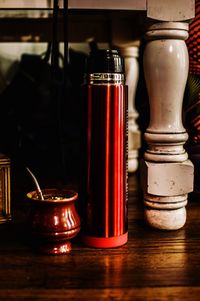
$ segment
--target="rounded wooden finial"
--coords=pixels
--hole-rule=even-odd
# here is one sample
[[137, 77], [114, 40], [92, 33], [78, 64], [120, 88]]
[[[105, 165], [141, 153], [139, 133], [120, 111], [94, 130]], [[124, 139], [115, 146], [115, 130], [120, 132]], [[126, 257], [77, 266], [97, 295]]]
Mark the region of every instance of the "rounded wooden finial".
[[186, 221], [186, 211], [185, 207], [184, 207], [173, 210], [157, 210], [145, 208], [145, 219], [148, 224], [149, 225], [154, 228], [164, 230], [175, 230], [179, 229], [184, 226], [184, 225]]

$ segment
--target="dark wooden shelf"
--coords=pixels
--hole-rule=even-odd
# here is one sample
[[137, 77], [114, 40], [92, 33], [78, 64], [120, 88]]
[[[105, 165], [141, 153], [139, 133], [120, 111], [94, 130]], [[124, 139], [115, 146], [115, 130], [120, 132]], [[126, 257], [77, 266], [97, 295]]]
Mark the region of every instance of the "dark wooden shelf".
[[[68, 0], [69, 16], [68, 20], [69, 28], [69, 42], [84, 42], [89, 38], [94, 37], [100, 42], [110, 42], [112, 31], [121, 32], [123, 31], [123, 39], [128, 42], [136, 37], [141, 30], [146, 14], [146, 0], [127, 0], [123, 1], [119, 0]], [[52, 40], [52, 15], [53, 1], [40, 0], [30, 1], [26, 1], [22, 0], [18, 1], [12, 0], [0, 0], [0, 25], [1, 27], [0, 42], [46, 42]], [[59, 40], [63, 41], [63, 24], [62, 15], [63, 1], [59, 0], [60, 16]]]
[[[107, 9], [134, 10], [146, 10], [147, 2], [146, 0], [122, 0], [124, 1], [118, 0], [68, 0], [68, 5], [69, 9]], [[37, 0], [31, 1], [17, 0], [19, 1], [13, 0], [0, 0], [0, 9], [22, 9], [20, 8], [27, 9], [37, 10], [44, 9], [52, 9], [53, 5], [53, 0], [48, 1], [44, 0]], [[63, 1], [59, 0], [59, 7], [62, 8], [63, 6]]]
[[149, 228], [144, 222], [141, 194], [136, 174], [129, 177], [129, 244], [119, 248], [105, 250], [88, 248], [82, 245], [78, 239], [74, 242], [72, 254], [61, 256], [47, 256], [34, 253], [27, 243], [27, 238], [29, 234], [26, 229], [26, 223], [28, 207], [24, 199], [16, 199], [14, 205], [14, 221], [9, 227], [1, 225], [0, 230], [1, 243], [0, 248], [0, 260], [1, 264], [0, 275], [0, 300], [99, 300], [160, 300], [197, 300], [200, 292], [200, 239], [199, 202], [191, 200], [187, 206], [188, 218], [185, 227], [177, 231], [160, 231]]
[[[144, 12], [132, 12], [128, 11], [120, 12], [103, 11], [99, 10], [100, 11], [71, 11], [68, 18], [68, 38], [69, 42], [86, 42], [87, 38], [95, 37], [98, 42], [108, 42], [112, 39], [114, 42], [116, 37], [126, 41], [130, 41], [141, 38], [144, 28], [145, 16]], [[0, 18], [0, 28], [1, 26], [0, 42], [47, 42], [52, 40], [52, 17], [47, 18], [36, 14], [37, 17], [31, 17], [27, 18], [22, 16], [15, 18], [11, 17], [13, 16]], [[61, 16], [59, 20], [58, 40], [63, 41], [63, 21]]]

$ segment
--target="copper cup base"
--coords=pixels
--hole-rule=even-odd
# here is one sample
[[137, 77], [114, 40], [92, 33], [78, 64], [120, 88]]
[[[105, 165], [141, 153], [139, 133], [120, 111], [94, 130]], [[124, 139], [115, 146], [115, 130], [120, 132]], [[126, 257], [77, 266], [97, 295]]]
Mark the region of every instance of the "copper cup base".
[[36, 252], [49, 255], [61, 255], [68, 254], [71, 250], [71, 242], [69, 241], [65, 241], [67, 242], [53, 243], [36, 243], [34, 246], [34, 250], [35, 248]]

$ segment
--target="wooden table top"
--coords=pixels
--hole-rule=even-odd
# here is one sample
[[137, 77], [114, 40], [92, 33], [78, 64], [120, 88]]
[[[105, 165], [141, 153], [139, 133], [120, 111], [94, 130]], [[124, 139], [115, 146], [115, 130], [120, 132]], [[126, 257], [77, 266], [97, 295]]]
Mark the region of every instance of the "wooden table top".
[[74, 243], [71, 254], [59, 256], [49, 256], [34, 253], [26, 241], [27, 233], [24, 221], [27, 214], [27, 207], [20, 201], [14, 206], [14, 219], [12, 225], [0, 225], [0, 300], [79, 300], [153, 300], [200, 300], [200, 205], [197, 201], [191, 200], [187, 207], [188, 216], [186, 225], [182, 230], [165, 232], [151, 229], [144, 224], [143, 217], [142, 198], [137, 175], [130, 175], [129, 180], [129, 240], [128, 244], [120, 248], [104, 250], [84, 247], [77, 239]]

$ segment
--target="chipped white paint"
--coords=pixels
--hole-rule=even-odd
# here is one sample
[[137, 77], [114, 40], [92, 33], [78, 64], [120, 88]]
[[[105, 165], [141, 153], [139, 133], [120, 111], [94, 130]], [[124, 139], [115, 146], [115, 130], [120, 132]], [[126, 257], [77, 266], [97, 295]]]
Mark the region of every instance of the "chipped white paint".
[[148, 0], [147, 3], [147, 17], [158, 20], [167, 21], [182, 21], [191, 19], [194, 17], [195, 13], [194, 6], [195, 8], [195, 0], [166, 0], [162, 1], [154, 0]]
[[[150, 145], [145, 155], [145, 159], [152, 161], [176, 161], [178, 162], [187, 160], [187, 155], [183, 147], [188, 137], [182, 123], [182, 106], [183, 96], [188, 74], [188, 54], [184, 39], [188, 38], [188, 25], [183, 23], [178, 23], [180, 30], [177, 29], [177, 23], [165, 22], [165, 27], [163, 28], [164, 23], [159, 23], [149, 28], [147, 34], [147, 38], [150, 40], [146, 47], [144, 55], [144, 67], [147, 87], [150, 97], [150, 123], [146, 131], [145, 138]], [[179, 40], [177, 37], [180, 32]], [[164, 40], [163, 35], [166, 35]]]
[[180, 228], [185, 225], [186, 219], [186, 211], [185, 207], [184, 207], [172, 210], [155, 210], [147, 208], [145, 211], [145, 218], [147, 222], [151, 227], [163, 230], [176, 230]]
[[186, 213], [185, 208], [187, 201], [187, 194], [193, 190], [193, 167], [183, 146], [188, 137], [182, 123], [182, 101], [188, 73], [188, 57], [187, 48], [184, 41], [188, 36], [188, 25], [180, 22], [161, 22], [150, 26], [146, 34], [148, 42], [145, 49], [144, 58], [144, 69], [150, 105], [150, 122], [145, 134], [145, 138], [148, 144], [148, 148], [144, 156], [145, 160], [142, 165], [141, 175], [144, 193], [145, 212], [145, 216], [148, 224], [156, 228], [168, 230], [174, 230], [183, 226], [186, 219]]
[[188, 193], [188, 192], [192, 192], [193, 188], [193, 165], [190, 160], [187, 160], [183, 162], [166, 163], [162, 163], [158, 162], [156, 163], [145, 161], [142, 162], [143, 166], [143, 171], [146, 170], [146, 171], [142, 173], [142, 177], [144, 192], [150, 194], [157, 196], [176, 196]]
[[137, 59], [139, 50], [138, 46], [127, 46], [120, 49], [125, 61], [126, 83], [128, 87], [128, 172], [135, 172], [138, 167], [138, 150], [140, 147], [140, 132], [137, 125], [136, 120], [138, 116], [138, 113], [135, 108], [135, 97], [138, 80], [139, 74], [139, 68]]
[[169, 197], [165, 196], [155, 197], [152, 195], [145, 194], [144, 197], [144, 203], [146, 208], [145, 211], [145, 217], [148, 224], [156, 228], [166, 230], [173, 230], [177, 229], [181, 227], [185, 224], [186, 218], [186, 212], [185, 207], [187, 203], [187, 194], [185, 194], [178, 196], [173, 196]]

